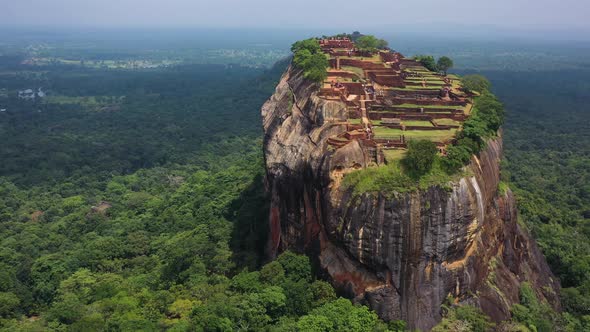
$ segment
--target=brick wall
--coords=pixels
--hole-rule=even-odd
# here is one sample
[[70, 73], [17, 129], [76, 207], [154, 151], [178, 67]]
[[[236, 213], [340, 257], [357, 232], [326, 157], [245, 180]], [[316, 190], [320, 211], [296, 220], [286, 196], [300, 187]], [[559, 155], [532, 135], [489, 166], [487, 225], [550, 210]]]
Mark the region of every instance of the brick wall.
[[367, 72], [370, 79], [378, 84], [390, 87], [405, 87], [403, 79], [393, 71], [389, 71], [389, 73], [385, 72]]

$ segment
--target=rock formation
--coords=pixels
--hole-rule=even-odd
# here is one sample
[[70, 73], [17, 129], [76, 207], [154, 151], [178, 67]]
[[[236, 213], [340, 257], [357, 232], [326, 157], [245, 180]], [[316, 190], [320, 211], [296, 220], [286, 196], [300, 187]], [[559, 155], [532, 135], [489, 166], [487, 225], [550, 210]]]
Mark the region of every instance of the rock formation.
[[346, 106], [341, 102], [322, 99], [317, 96], [318, 86], [304, 79], [300, 71], [290, 67], [283, 76], [274, 94], [262, 109], [265, 136], [264, 149], [267, 172], [266, 185], [271, 195], [269, 255], [273, 257], [287, 249], [308, 254], [341, 294], [371, 307], [384, 320], [404, 319], [410, 327], [425, 330], [432, 328], [441, 318], [441, 305], [450, 295], [460, 303], [467, 303], [479, 307], [494, 320], [498, 321], [510, 318], [510, 306], [519, 301], [519, 286], [522, 281], [530, 282], [538, 294], [558, 309], [558, 281], [554, 278], [534, 241], [518, 223], [515, 200], [511, 192], [499, 193], [498, 188], [500, 177], [499, 163], [502, 155], [502, 138], [489, 141], [484, 151], [473, 157], [467, 168], [470, 175], [444, 188], [436, 186], [426, 190], [388, 196], [383, 193], [365, 193], [359, 196], [340, 185], [344, 175], [355, 169], [369, 167], [369, 155], [363, 146], [354, 140], [340, 149], [334, 149], [327, 144], [327, 138], [346, 131]]

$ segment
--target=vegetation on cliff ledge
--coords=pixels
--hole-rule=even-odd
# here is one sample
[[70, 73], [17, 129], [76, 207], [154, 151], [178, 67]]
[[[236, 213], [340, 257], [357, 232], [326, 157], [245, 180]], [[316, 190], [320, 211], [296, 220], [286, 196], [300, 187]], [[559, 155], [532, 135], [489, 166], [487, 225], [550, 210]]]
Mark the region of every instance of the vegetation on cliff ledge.
[[447, 148], [447, 154], [443, 159], [446, 168], [449, 173], [457, 172], [460, 168], [468, 163], [472, 155], [479, 153], [485, 146], [487, 140], [495, 137], [504, 121], [505, 115], [505, 111], [501, 102], [490, 91], [483, 91], [480, 96], [475, 98], [474, 106], [471, 115], [463, 124], [462, 130], [458, 132], [455, 143]]
[[428, 171], [422, 174], [418, 174], [413, 170], [408, 169], [404, 160], [396, 160], [380, 167], [370, 167], [365, 169], [353, 171], [345, 176], [343, 180], [343, 187], [352, 188], [354, 196], [359, 196], [365, 193], [380, 193], [387, 196], [392, 196], [398, 193], [402, 193], [411, 192], [417, 190], [425, 190], [433, 186], [440, 186], [447, 190], [451, 189], [450, 185], [453, 180], [458, 180], [467, 173], [458, 171], [454, 174], [449, 174], [443, 166], [442, 157], [435, 155], [432, 161], [432, 164]]
[[447, 152], [445, 156], [437, 155], [435, 145], [429, 141], [421, 140], [410, 141], [408, 145], [408, 151], [402, 161], [390, 161], [386, 166], [368, 168], [351, 172], [345, 176], [343, 183], [344, 187], [353, 187], [354, 193], [359, 195], [365, 192], [380, 192], [387, 195], [399, 192], [406, 192], [438, 185], [448, 188], [450, 181], [455, 180], [466, 174], [463, 166], [468, 164], [472, 156], [482, 151], [485, 147], [488, 140], [495, 137], [504, 121], [505, 111], [502, 103], [487, 89], [481, 91], [479, 96], [475, 98], [474, 105], [471, 115], [463, 124], [462, 130], [458, 132], [454, 144], [447, 147]]
[[319, 83], [326, 79], [327, 75], [327, 68], [329, 64], [327, 58], [323, 53], [317, 39], [312, 38], [299, 41], [292, 45], [291, 50], [293, 53], [293, 64], [298, 68], [303, 69], [304, 77], [313, 81]]

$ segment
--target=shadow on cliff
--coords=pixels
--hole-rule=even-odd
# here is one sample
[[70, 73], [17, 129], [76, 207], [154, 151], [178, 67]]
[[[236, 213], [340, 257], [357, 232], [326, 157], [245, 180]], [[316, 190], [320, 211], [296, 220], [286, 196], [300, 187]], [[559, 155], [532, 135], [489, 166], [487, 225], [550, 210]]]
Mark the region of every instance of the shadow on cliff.
[[230, 205], [227, 219], [233, 221], [234, 225], [230, 243], [233, 254], [232, 259], [236, 265], [236, 269], [240, 270], [247, 267], [251, 271], [257, 269], [264, 261], [264, 255], [268, 234], [268, 222], [269, 198], [265, 191], [263, 180], [263, 176], [259, 174], [253, 180], [247, 188]]

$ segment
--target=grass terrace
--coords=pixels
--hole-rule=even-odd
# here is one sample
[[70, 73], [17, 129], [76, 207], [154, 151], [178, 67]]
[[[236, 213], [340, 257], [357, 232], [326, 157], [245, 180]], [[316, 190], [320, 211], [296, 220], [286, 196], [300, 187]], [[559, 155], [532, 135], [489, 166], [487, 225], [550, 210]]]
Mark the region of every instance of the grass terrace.
[[364, 70], [361, 68], [350, 66], [341, 66], [341, 70], [342, 70], [354, 73], [361, 78], [364, 78]]
[[372, 130], [375, 136], [375, 138], [383, 138], [381, 139], [393, 138], [397, 139], [400, 136], [406, 133], [406, 132], [400, 129], [394, 129], [386, 127], [380, 126], [374, 126]]
[[349, 188], [353, 188], [353, 195], [358, 196], [368, 193], [380, 193], [392, 197], [398, 193], [412, 192], [418, 189], [426, 189], [436, 185], [451, 190], [449, 185], [450, 181], [454, 181], [466, 175], [463, 171], [450, 175], [442, 168], [441, 157], [437, 156], [430, 171], [417, 179], [411, 178], [405, 170], [402, 164], [402, 160], [405, 150], [389, 150], [384, 152], [390, 156], [387, 165], [379, 167], [373, 167], [360, 170], [354, 171], [346, 175], [343, 180], [343, 186]]
[[397, 160], [402, 160], [406, 153], [406, 149], [388, 149], [383, 151], [385, 158], [387, 163], [391, 163]]
[[406, 88], [391, 87], [387, 87], [386, 90], [403, 91], [415, 91], [434, 90], [440, 90], [440, 87], [438, 86], [428, 86], [424, 87], [420, 86], [413, 86], [415, 87], [409, 86], [404, 87]]
[[432, 123], [429, 121], [410, 120], [406, 121], [402, 121], [404, 125], [409, 126], [418, 126], [429, 127], [433, 127]]
[[451, 119], [436, 119], [433, 121], [439, 125], [454, 125], [461, 126], [462, 124], [462, 122]]
[[408, 130], [394, 129], [386, 127], [380, 126], [374, 126], [373, 131], [376, 139], [398, 139], [400, 135], [405, 135], [406, 140], [417, 139], [424, 139], [436, 142], [443, 142], [452, 139], [455, 135], [458, 129], [440, 130]]
[[421, 77], [423, 78], [417, 77], [409, 77], [404, 80], [407, 82], [413, 82], [417, 83], [419, 82], [426, 81], [427, 83], [431, 83], [440, 82], [444, 83], [444, 82], [441, 78], [435, 77]]
[[457, 109], [462, 109], [466, 108], [461, 106], [441, 105], [421, 105], [406, 103], [402, 104], [393, 106], [395, 107], [406, 108], [422, 108], [427, 109], [432, 108], [439, 109], [437, 108], [444, 109], [454, 110]]
[[419, 72], [431, 73], [428, 69], [422, 66], [408, 66], [410, 67], [405, 67], [405, 69], [406, 71]]
[[[330, 83], [332, 80], [337, 81], [343, 83], [348, 83], [355, 82], [355, 80], [351, 78], [340, 77], [334, 76], [330, 76], [329, 73], [328, 72], [328, 76], [324, 82], [324, 87], [326, 87], [326, 88], [330, 87]], [[358, 78], [357, 81], [359, 80]]]
[[[382, 124], [382, 120], [369, 120], [372, 125], [375, 126], [381, 126]], [[390, 117], [399, 117], [400, 114], [392, 113], [388, 113], [392, 116]]]
[[383, 63], [379, 54], [378, 53], [370, 57], [350, 56], [341, 56], [338, 58], [343, 59], [348, 59], [361, 60], [369, 62], [379, 63]]
[[450, 130], [430, 130], [426, 131], [414, 130], [404, 131], [403, 133], [407, 140], [416, 139], [424, 139], [437, 142], [441, 142], [452, 139], [455, 135], [457, 131], [455, 128]]

